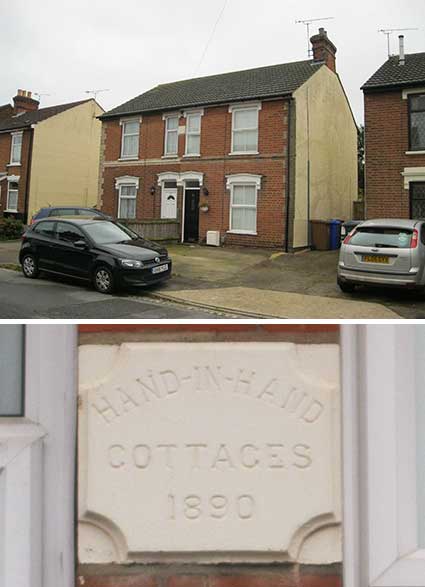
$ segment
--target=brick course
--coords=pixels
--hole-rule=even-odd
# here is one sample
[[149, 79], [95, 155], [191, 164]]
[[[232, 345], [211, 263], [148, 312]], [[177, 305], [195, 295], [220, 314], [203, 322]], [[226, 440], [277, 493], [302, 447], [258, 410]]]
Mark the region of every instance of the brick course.
[[409, 190], [404, 189], [404, 179], [401, 174], [405, 167], [425, 167], [425, 154], [405, 155], [409, 148], [409, 131], [408, 100], [402, 99], [402, 90], [366, 93], [364, 97], [365, 109], [365, 154], [366, 166], [365, 170], [366, 184], [366, 218], [373, 218], [410, 218], [410, 199]]
[[340, 564], [318, 566], [291, 564], [278, 564], [258, 566], [242, 565], [235, 566], [226, 564], [222, 566], [204, 566], [189, 565], [187, 569], [157, 565], [153, 568], [148, 566], [119, 569], [108, 566], [104, 570], [97, 565], [91, 565], [83, 566], [79, 569], [76, 582], [76, 587], [225, 587], [342, 587], [342, 568]]
[[[127, 174], [140, 178], [137, 201], [136, 218], [140, 220], [161, 218], [161, 189], [157, 181], [158, 173], [193, 171], [204, 173], [204, 184], [209, 192], [209, 197], [201, 196], [201, 200], [209, 202], [209, 212], [199, 214], [199, 226], [200, 242], [205, 241], [207, 230], [220, 230], [227, 244], [273, 247], [284, 247], [285, 223], [285, 193], [288, 117], [288, 102], [283, 99], [263, 101], [259, 116], [259, 155], [228, 156], [231, 150], [232, 117], [227, 105], [205, 108], [201, 121], [201, 157], [184, 157], [185, 147], [185, 135], [179, 135], [178, 159], [163, 159], [165, 124], [161, 114], [143, 115], [139, 143], [139, 161], [119, 162], [121, 146], [121, 127], [119, 119], [103, 122], [105, 138], [105, 144], [101, 194], [103, 210], [108, 214], [118, 215], [118, 196], [114, 179]], [[257, 204], [257, 236], [232, 234], [228, 233], [230, 216], [230, 191], [226, 189], [226, 175], [249, 173], [263, 176]], [[178, 187], [178, 219], [182, 214], [183, 187]], [[154, 197], [149, 193], [152, 186], [156, 189]], [[179, 121], [180, 127], [186, 123], [183, 116]]]

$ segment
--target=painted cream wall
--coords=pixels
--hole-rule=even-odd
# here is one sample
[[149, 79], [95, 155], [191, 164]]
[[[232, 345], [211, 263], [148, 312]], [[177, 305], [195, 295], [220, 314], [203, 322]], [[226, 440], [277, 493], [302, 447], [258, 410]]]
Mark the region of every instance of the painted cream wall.
[[34, 138], [31, 171], [29, 202], [29, 219], [40, 207], [52, 205], [68, 205], [93, 206], [97, 203], [101, 128], [101, 122], [95, 118], [104, 111], [93, 99], [37, 124], [34, 129]]
[[357, 129], [345, 93], [337, 76], [328, 67], [323, 66], [300, 88], [293, 93], [296, 104], [296, 120], [295, 141], [296, 145], [294, 223], [294, 248], [308, 246], [308, 208], [307, 203], [308, 171], [308, 158], [310, 154], [310, 219], [349, 219], [352, 214], [352, 201], [357, 199]]

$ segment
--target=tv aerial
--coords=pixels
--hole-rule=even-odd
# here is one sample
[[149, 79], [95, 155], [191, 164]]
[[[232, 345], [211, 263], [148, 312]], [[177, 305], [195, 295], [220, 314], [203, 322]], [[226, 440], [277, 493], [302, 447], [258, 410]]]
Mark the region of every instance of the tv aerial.
[[97, 99], [97, 95], [100, 93], [110, 91], [110, 89], [97, 89], [93, 90], [86, 90], [85, 93], [87, 94], [91, 94], [95, 101]]
[[332, 16], [331, 17], [311, 18], [313, 19], [296, 20], [295, 23], [298, 24], [302, 24], [306, 26], [307, 36], [307, 53], [308, 57], [312, 57], [312, 50], [310, 46], [310, 28], [311, 24], [319, 21], [330, 20], [336, 18]]
[[50, 93], [42, 92], [33, 92], [33, 95], [38, 97], [39, 102], [41, 103], [41, 101], [42, 97], [47, 96], [51, 96], [51, 94]]
[[420, 30], [417, 28], [394, 28], [392, 29], [379, 29], [378, 32], [382, 33], [387, 36], [387, 45], [388, 57], [391, 57], [390, 38], [392, 34], [392, 33], [397, 32], [407, 31]]

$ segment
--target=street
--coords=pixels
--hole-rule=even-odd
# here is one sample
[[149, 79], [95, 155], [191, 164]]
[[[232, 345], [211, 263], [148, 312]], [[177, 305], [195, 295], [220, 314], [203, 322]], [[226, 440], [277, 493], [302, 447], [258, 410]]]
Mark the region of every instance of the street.
[[240, 318], [240, 316], [199, 309], [165, 301], [150, 299], [144, 297], [143, 293], [136, 295], [127, 292], [121, 295], [107, 296], [96, 292], [85, 285], [71, 280], [48, 277], [44, 279], [28, 280], [19, 272], [0, 268], [0, 319], [15, 319], [19, 320], [38, 319], [156, 319], [200, 319], [204, 320]]

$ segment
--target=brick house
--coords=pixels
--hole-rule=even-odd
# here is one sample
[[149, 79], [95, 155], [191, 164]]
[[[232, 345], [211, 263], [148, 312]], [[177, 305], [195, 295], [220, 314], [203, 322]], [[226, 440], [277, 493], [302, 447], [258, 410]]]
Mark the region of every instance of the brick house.
[[19, 90], [13, 101], [13, 106], [9, 104], [0, 107], [0, 215], [17, 217], [26, 221], [42, 206], [65, 205], [94, 206], [97, 200], [100, 134], [101, 126], [97, 118], [104, 110], [92, 99], [39, 109], [39, 102], [33, 98], [31, 92]]
[[205, 242], [208, 230], [218, 232], [221, 243], [253, 246], [280, 247], [290, 250], [309, 246], [309, 219], [350, 218], [352, 201], [356, 198], [357, 182], [356, 154], [357, 146], [357, 130], [348, 101], [336, 71], [336, 48], [322, 29], [311, 38], [313, 59], [217, 75], [160, 85], [102, 115], [100, 205], [106, 213], [134, 222], [174, 223], [179, 241]]
[[362, 87], [364, 93], [365, 115], [365, 167], [366, 189], [366, 217], [425, 218], [425, 53], [404, 54], [404, 44], [401, 36], [400, 43], [400, 54], [389, 58]]

